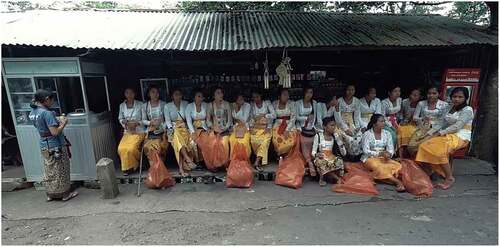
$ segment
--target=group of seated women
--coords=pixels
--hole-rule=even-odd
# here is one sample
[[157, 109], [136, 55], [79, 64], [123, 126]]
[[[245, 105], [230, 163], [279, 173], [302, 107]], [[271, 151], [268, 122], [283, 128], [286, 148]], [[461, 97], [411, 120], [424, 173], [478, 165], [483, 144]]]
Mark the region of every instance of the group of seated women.
[[[296, 142], [300, 142], [301, 153], [306, 163], [306, 174], [314, 177], [319, 175], [320, 185], [325, 186], [325, 176], [333, 177], [340, 184], [344, 173], [344, 160], [353, 162], [360, 161], [368, 169], [375, 180], [395, 185], [398, 192], [406, 190], [398, 175], [402, 167], [397, 158], [412, 158], [430, 175], [434, 172], [444, 177], [444, 182], [438, 183], [437, 188], [448, 189], [455, 180], [448, 158], [454, 151], [466, 147], [471, 139], [473, 111], [467, 104], [469, 93], [466, 88], [458, 87], [451, 92], [451, 104], [439, 99], [438, 87], [428, 87], [427, 96], [423, 101], [419, 89], [413, 89], [405, 100], [401, 99], [401, 89], [397, 85], [389, 89], [387, 98], [380, 100], [374, 87], [368, 88], [363, 98], [355, 98], [355, 85], [348, 85], [342, 96], [331, 95], [325, 103], [314, 100], [314, 90], [310, 87], [303, 87], [303, 98], [295, 102], [289, 99], [288, 89], [281, 89], [276, 101], [265, 100], [261, 91], [252, 92], [251, 102], [246, 102], [243, 93], [238, 94], [232, 104], [225, 100], [223, 88], [215, 88], [212, 102], [205, 102], [203, 91], [195, 91], [193, 102], [183, 101], [183, 93], [177, 89], [171, 91], [172, 101], [168, 103], [161, 101], [158, 88], [150, 87], [147, 93], [149, 100], [145, 103], [135, 99], [135, 92], [131, 89], [125, 89], [125, 101], [120, 105], [119, 120], [125, 131], [118, 148], [122, 171], [127, 174], [138, 168], [142, 148], [150, 161], [157, 154], [164, 159], [169, 145], [173, 148], [181, 176], [186, 176], [194, 169], [201, 167], [213, 153], [210, 146], [202, 145], [209, 138], [219, 138], [224, 148], [224, 152], [216, 151], [218, 156], [223, 156], [217, 167], [226, 168], [231, 159], [231, 151], [237, 143], [245, 146], [248, 159], [254, 156], [253, 166], [260, 172], [269, 162], [269, 147], [271, 143], [279, 159], [286, 157]], [[415, 154], [407, 150], [412, 138], [417, 131], [421, 133]]]

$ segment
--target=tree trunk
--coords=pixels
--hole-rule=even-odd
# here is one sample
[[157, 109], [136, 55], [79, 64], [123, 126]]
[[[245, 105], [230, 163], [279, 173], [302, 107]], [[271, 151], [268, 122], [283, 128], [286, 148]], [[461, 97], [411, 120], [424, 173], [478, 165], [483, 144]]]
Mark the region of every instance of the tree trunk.
[[497, 163], [498, 161], [498, 56], [493, 55], [489, 68], [486, 72], [487, 74], [483, 83], [485, 84], [481, 86], [479, 98], [479, 109], [476, 115], [476, 123], [471, 151], [477, 158], [488, 161], [494, 164], [496, 171], [498, 167]]
[[494, 30], [498, 30], [498, 2], [485, 2], [488, 7], [489, 7], [490, 13], [490, 24], [489, 29]]

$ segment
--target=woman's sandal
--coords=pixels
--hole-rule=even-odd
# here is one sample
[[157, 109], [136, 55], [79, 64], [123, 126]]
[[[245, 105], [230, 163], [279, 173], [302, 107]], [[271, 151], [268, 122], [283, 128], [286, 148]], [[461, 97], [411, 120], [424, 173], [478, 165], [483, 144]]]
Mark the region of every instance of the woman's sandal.
[[49, 202], [55, 200], [53, 198], [49, 197], [47, 197], [46, 200], [46, 202]]
[[396, 187], [396, 191], [398, 192], [402, 192], [406, 191], [405, 187], [402, 185], [400, 185]]
[[323, 187], [327, 185], [327, 184], [324, 180], [320, 180], [319, 183], [320, 186]]
[[263, 167], [259, 165], [258, 165], [254, 167], [256, 168], [255, 169], [259, 172], [263, 172]]
[[455, 181], [455, 179], [453, 179], [446, 181], [445, 179], [445, 182], [436, 184], [435, 187], [440, 189], [445, 190], [449, 189], [453, 184]]
[[71, 192], [68, 196], [67, 196], [63, 198], [62, 197], [62, 201], [67, 201], [77, 196], [78, 194], [78, 192], [76, 191]]

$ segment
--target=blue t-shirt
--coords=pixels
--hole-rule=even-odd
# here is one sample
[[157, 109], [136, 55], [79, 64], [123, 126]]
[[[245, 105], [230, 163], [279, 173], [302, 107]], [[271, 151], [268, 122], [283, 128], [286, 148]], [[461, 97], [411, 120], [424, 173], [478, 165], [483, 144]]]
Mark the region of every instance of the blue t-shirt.
[[49, 127], [59, 127], [59, 122], [56, 117], [55, 112], [47, 110], [46, 108], [41, 107], [37, 107], [30, 112], [29, 117], [31, 121], [33, 121], [35, 127], [38, 131], [40, 135], [40, 144], [42, 148], [49, 148], [49, 149], [65, 145], [65, 140], [63, 132], [56, 136], [51, 135]]

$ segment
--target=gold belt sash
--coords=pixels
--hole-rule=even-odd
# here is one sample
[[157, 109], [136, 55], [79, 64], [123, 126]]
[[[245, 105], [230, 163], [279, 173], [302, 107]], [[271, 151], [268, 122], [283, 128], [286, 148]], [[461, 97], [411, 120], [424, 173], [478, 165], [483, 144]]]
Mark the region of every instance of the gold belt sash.
[[178, 128], [186, 128], [186, 125], [184, 121], [182, 120], [176, 120], [175, 123], [175, 127]]
[[467, 124], [465, 125], [464, 125], [463, 129], [470, 130], [472, 130], [472, 125], [468, 124]]
[[351, 127], [354, 127], [354, 125], [353, 112], [343, 112], [341, 115], [344, 122]]
[[202, 128], [203, 126], [203, 120], [194, 120], [193, 123], [194, 128]]

